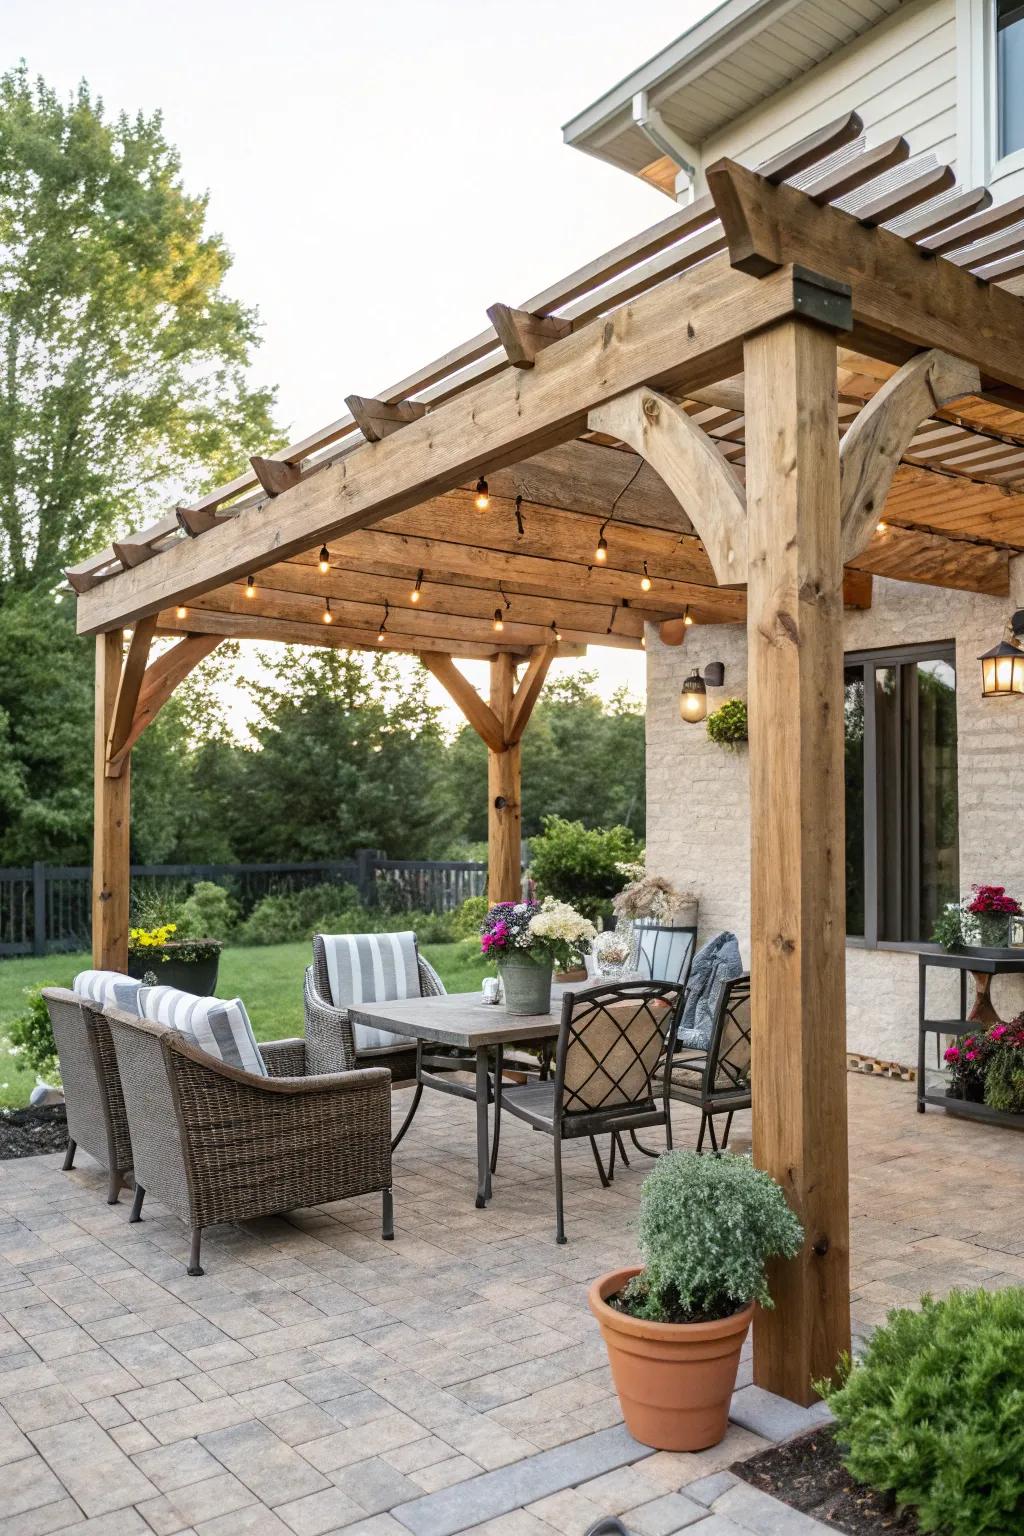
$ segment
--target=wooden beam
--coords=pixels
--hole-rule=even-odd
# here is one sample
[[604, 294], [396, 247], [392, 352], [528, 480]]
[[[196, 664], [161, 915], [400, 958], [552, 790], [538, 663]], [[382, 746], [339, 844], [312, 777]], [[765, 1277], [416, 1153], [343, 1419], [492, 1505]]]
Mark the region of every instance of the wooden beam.
[[391, 403], [382, 400], [350, 394], [344, 403], [368, 442], [377, 442], [399, 430], [413, 421], [421, 419], [426, 413], [426, 406], [417, 402], [407, 400]]
[[835, 340], [824, 328], [796, 320], [763, 331], [746, 342], [749, 545], [748, 621], [750, 760], [753, 1151], [755, 1162], [779, 1181], [805, 1229], [805, 1243], [797, 1258], [768, 1266], [775, 1311], [759, 1311], [754, 1324], [754, 1373], [756, 1384], [805, 1405], [813, 1400], [813, 1381], [831, 1377], [850, 1338], [846, 1076], [842, 571], [840, 541]]
[[[521, 803], [521, 749], [518, 741], [504, 746], [502, 750], [488, 749], [488, 899], [490, 904], [519, 900], [522, 886]], [[490, 669], [490, 710], [502, 724], [502, 735], [506, 737], [513, 707], [516, 675], [515, 658], [502, 653], [492, 659]]]
[[92, 960], [98, 969], [127, 970], [130, 890], [130, 767], [113, 779], [107, 776], [107, 743], [114, 720], [115, 703], [122, 678], [123, 631], [113, 630], [96, 638], [94, 738], [94, 815], [92, 893]]
[[844, 562], [852, 561], [873, 538], [896, 468], [922, 423], [936, 410], [965, 395], [975, 394], [981, 386], [978, 368], [934, 349], [917, 356], [898, 369], [864, 406], [845, 435], [840, 448], [842, 548]]
[[271, 457], [251, 456], [250, 462], [257, 479], [265, 492], [272, 497], [276, 496], [298, 484], [303, 479], [298, 465]]
[[776, 186], [727, 158], [711, 165], [705, 175], [727, 235], [730, 261], [737, 270], [765, 275], [794, 261], [851, 287], [853, 311], [851, 347], [890, 361], [902, 362], [921, 348], [939, 348], [978, 367], [983, 375], [1024, 390], [1024, 306], [1017, 297], [995, 285], [981, 283], [969, 273], [882, 228], [862, 229], [856, 218], [834, 207], [820, 208], [803, 193], [788, 185]]
[[843, 608], [866, 610], [871, 609], [873, 596], [873, 577], [871, 573], [847, 568], [844, 572], [843, 583]]
[[[126, 773], [132, 747], [181, 682], [220, 642], [220, 635], [189, 634], [149, 665], [142, 677], [131, 719], [124, 733], [113, 742], [108, 757], [106, 772], [108, 777], [115, 778]], [[149, 622], [155, 626], [155, 618]]]
[[472, 727], [492, 752], [503, 752], [506, 746], [504, 723], [454, 664], [450, 656], [425, 651], [419, 656], [423, 665], [445, 689]]
[[[582, 643], [599, 643], [617, 648], [640, 649], [643, 622], [617, 606], [606, 608], [599, 625], [590, 628], [548, 619], [520, 621], [506, 613], [500, 631], [494, 630], [494, 609], [504, 610], [501, 602], [493, 602], [489, 617], [466, 617], [414, 607], [390, 608], [385, 632], [403, 640], [405, 649], [416, 650], [419, 642], [442, 642], [427, 648], [444, 650], [444, 641], [454, 639], [485, 645], [490, 643], [493, 651], [507, 647], [521, 651], [549, 642], [552, 621], [567, 640]], [[186, 628], [197, 614], [208, 612], [237, 615], [243, 620], [256, 611], [264, 618], [289, 621], [326, 629], [345, 628], [377, 632], [384, 605], [370, 601], [331, 600], [332, 624], [323, 624], [324, 601], [320, 598], [259, 588], [255, 600], [247, 599], [243, 584], [233, 584], [205, 594], [189, 607]]]
[[538, 353], [546, 347], [570, 334], [573, 328], [571, 321], [548, 315], [532, 314], [497, 302], [487, 309], [488, 316], [511, 365], [522, 369], [534, 367]]
[[739, 371], [744, 334], [796, 310], [802, 285], [791, 269], [753, 283], [715, 259], [644, 294], [617, 312], [613, 320], [591, 322], [540, 355], [532, 371], [504, 371], [473, 386], [381, 443], [360, 446], [275, 499], [272, 509], [252, 505], [196, 540], [167, 548], [160, 559], [118, 574], [78, 599], [79, 630], [89, 633], [149, 614], [307, 548], [382, 520], [461, 483], [473, 473], [514, 462], [557, 441], [577, 436], [591, 407], [650, 380], [660, 385], [696, 389]]
[[604, 432], [627, 443], [646, 459], [675, 493], [700, 535], [719, 585], [741, 585], [746, 579], [746, 507], [743, 483], [706, 434], [674, 401], [644, 386], [590, 411], [587, 422], [591, 430]]
[[508, 744], [518, 743], [521, 739], [543, 687], [552, 661], [556, 654], [557, 646], [547, 645], [534, 650], [523, 677], [516, 688], [506, 729], [506, 740]]
[[127, 656], [123, 664], [106, 744], [107, 756], [107, 773], [110, 774], [110, 761], [115, 758], [123, 761], [121, 754], [130, 732], [149, 658], [150, 649], [156, 625], [156, 617], [152, 616], [138, 622], [133, 632]]
[[[427, 636], [410, 633], [395, 634], [390, 626], [383, 642], [379, 641], [377, 621], [370, 628], [269, 618], [258, 614], [223, 612], [191, 607], [187, 620], [177, 620], [174, 608], [160, 614], [157, 635], [181, 637], [188, 633], [198, 633], [233, 639], [338, 649], [349, 649], [418, 655], [423, 650], [437, 651], [470, 660], [489, 660], [498, 650], [506, 650], [517, 657], [526, 658], [530, 647], [524, 643], [496, 644], [494, 635], [485, 641], [464, 641], [452, 636]], [[586, 643], [562, 640], [559, 655], [578, 657], [586, 654]]]

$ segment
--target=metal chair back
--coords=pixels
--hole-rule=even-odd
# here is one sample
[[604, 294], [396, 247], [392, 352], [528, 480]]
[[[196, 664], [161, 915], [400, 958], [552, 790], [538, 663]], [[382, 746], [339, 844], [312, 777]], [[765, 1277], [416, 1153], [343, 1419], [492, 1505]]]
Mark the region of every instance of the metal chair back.
[[684, 988], [687, 984], [696, 948], [697, 930], [695, 926], [671, 927], [641, 920], [637, 925], [637, 969], [647, 980], [672, 982]]
[[603, 1112], [650, 1104], [653, 1100], [652, 1076], [674, 1030], [683, 1000], [683, 987], [669, 982], [633, 980], [592, 986], [565, 996], [556, 1055], [555, 1104], [559, 1116], [599, 1116]]
[[737, 978], [720, 982], [716, 1006], [715, 1021], [708, 1050], [706, 1086], [708, 1092], [737, 1092], [750, 1091], [751, 1039], [750, 975], [745, 973]]

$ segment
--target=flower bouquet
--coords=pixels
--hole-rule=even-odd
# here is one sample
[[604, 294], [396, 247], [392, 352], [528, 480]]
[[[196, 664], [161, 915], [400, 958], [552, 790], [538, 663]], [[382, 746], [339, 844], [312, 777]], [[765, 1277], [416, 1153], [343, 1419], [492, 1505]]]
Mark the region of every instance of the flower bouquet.
[[613, 899], [613, 909], [617, 917], [635, 920], [645, 920], [668, 926], [685, 909], [696, 909], [698, 898], [695, 892], [677, 889], [666, 877], [648, 873], [643, 863], [619, 863], [616, 867], [629, 881]]
[[527, 1015], [550, 1011], [552, 969], [568, 970], [581, 964], [595, 935], [594, 925], [568, 904], [549, 897], [542, 902], [500, 903], [490, 908], [481, 929], [481, 948], [485, 955], [496, 960], [502, 981], [506, 1010]]
[[934, 940], [948, 950], [976, 947], [987, 949], [1005, 949], [1009, 945], [1011, 919], [1024, 915], [1024, 910], [1016, 898], [1008, 894], [1003, 886], [987, 884], [974, 884], [970, 899], [948, 905], [940, 915], [933, 934]]

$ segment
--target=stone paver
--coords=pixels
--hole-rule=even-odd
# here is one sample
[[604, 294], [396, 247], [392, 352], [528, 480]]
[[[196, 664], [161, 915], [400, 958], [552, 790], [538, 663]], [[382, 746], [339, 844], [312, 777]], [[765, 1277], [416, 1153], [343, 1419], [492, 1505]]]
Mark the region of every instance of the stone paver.
[[[141, 1225], [127, 1226], [127, 1203], [106, 1207], [103, 1174], [83, 1155], [70, 1175], [53, 1156], [0, 1165], [0, 1536], [335, 1536], [449, 1536], [579, 1536], [600, 1515], [619, 1512], [634, 1535], [807, 1536], [823, 1527], [734, 1478], [728, 1466], [822, 1418], [761, 1393], [743, 1359], [729, 1434], [721, 1446], [693, 1455], [649, 1451], [627, 1437], [585, 1293], [594, 1274], [632, 1259], [638, 1186], [649, 1165], [637, 1157], [602, 1191], [585, 1145], [566, 1151], [567, 1247], [554, 1245], [550, 1143], [507, 1120], [492, 1206], [476, 1212], [472, 1106], [430, 1093], [395, 1160], [396, 1243], [381, 1244], [376, 1197], [210, 1231], [204, 1239], [205, 1277], [186, 1276], [187, 1235], [179, 1222], [149, 1201]], [[855, 1332], [870, 1330], [892, 1305], [959, 1286], [1024, 1281], [1024, 1225], [1007, 1227], [1004, 1200], [978, 1201], [976, 1190], [1022, 1184], [1024, 1140], [933, 1114], [918, 1118], [907, 1085], [850, 1077], [852, 1259]], [[694, 1118], [677, 1105], [676, 1143], [694, 1144]], [[733, 1127], [736, 1147], [749, 1145], [749, 1115]]]

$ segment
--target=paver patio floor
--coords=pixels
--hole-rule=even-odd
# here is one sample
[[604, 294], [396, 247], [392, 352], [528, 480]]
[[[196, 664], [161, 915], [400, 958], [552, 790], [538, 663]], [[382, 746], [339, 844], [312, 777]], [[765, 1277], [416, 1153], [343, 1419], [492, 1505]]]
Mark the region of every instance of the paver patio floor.
[[[593, 1276], [631, 1257], [638, 1185], [649, 1164], [637, 1154], [603, 1191], [586, 1144], [570, 1148], [566, 1160], [567, 1247], [554, 1245], [550, 1141], [507, 1117], [492, 1207], [476, 1211], [472, 1106], [430, 1093], [395, 1161], [396, 1242], [381, 1243], [376, 1197], [212, 1231], [204, 1237], [205, 1278], [186, 1277], [186, 1231], [151, 1200], [140, 1225], [128, 1226], [128, 1200], [108, 1208], [101, 1173], [87, 1158], [69, 1175], [54, 1156], [0, 1164], [0, 1530], [7, 1536], [76, 1531], [316, 1536], [342, 1530], [384, 1536], [438, 1536], [464, 1528], [522, 1536], [578, 1533], [601, 1514], [621, 1513], [638, 1536], [662, 1536], [693, 1525], [704, 1536], [761, 1529], [753, 1491], [717, 1475], [735, 1460], [789, 1429], [753, 1388], [744, 1362], [730, 1433], [722, 1447], [696, 1456], [651, 1455], [626, 1437], [585, 1293]], [[919, 1117], [907, 1084], [849, 1077], [855, 1322], [871, 1326], [892, 1306], [962, 1285], [1024, 1282], [1024, 1137], [931, 1113]], [[694, 1145], [696, 1116], [676, 1105], [676, 1143]], [[749, 1146], [749, 1115], [737, 1119], [735, 1146]]]

